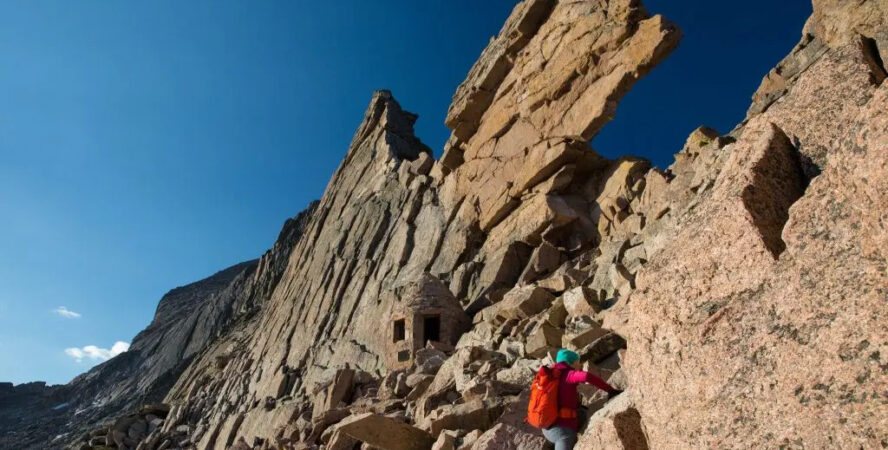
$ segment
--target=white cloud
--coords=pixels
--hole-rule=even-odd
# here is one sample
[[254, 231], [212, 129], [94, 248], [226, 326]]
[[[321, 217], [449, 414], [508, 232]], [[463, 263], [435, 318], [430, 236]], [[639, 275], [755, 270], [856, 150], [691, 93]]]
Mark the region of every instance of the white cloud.
[[79, 363], [84, 359], [88, 358], [94, 361], [105, 361], [128, 350], [131, 344], [117, 340], [110, 349], [106, 349], [91, 345], [80, 348], [67, 348], [63, 351], [69, 356]]
[[81, 317], [81, 314], [68, 309], [64, 306], [61, 306], [51, 311], [63, 317], [71, 319], [76, 319]]

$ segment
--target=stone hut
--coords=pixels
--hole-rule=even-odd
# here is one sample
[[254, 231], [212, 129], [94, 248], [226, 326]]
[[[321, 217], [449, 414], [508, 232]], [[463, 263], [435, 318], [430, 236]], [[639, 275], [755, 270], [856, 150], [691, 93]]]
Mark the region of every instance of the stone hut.
[[392, 308], [392, 312], [385, 326], [385, 335], [387, 339], [386, 365], [390, 371], [410, 367], [413, 363], [415, 351], [424, 347], [430, 342], [434, 345], [448, 347], [455, 345], [469, 324], [469, 320], [457, 299], [442, 281], [429, 274], [424, 274], [418, 281], [412, 282], [394, 289], [395, 300]]

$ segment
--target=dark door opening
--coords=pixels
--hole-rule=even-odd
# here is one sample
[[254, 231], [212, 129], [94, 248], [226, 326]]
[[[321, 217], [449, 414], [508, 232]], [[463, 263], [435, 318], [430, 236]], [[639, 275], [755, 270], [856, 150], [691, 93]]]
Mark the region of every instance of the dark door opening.
[[398, 342], [404, 340], [406, 335], [405, 326], [405, 319], [394, 320], [393, 335], [393, 342]]
[[440, 316], [428, 316], [424, 318], [423, 325], [423, 342], [424, 344], [429, 341], [440, 341]]

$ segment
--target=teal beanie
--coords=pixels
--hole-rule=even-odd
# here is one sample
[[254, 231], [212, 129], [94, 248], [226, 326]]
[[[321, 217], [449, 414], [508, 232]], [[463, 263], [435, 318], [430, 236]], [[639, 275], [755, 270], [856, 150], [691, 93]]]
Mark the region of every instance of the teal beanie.
[[579, 355], [571, 350], [566, 349], [562, 349], [557, 352], [556, 358], [556, 363], [560, 363], [563, 362], [569, 365], [579, 360]]

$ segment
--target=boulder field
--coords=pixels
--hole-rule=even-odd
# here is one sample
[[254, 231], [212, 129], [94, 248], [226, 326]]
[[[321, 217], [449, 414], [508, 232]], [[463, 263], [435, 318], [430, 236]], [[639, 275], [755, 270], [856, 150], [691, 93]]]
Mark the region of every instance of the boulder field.
[[388, 91], [375, 92], [347, 152], [320, 200], [286, 223], [274, 247], [261, 257], [165, 295], [152, 324], [133, 341], [132, 349], [62, 386], [0, 384], [0, 448], [149, 449], [432, 449], [441, 450], [544, 449], [549, 444], [523, 420], [533, 373], [563, 346], [579, 352], [583, 365], [626, 392], [609, 401], [593, 388], [580, 390], [591, 416], [579, 439], [578, 449], [799, 448], [888, 449], [888, 52], [888, 0], [817, 0], [797, 46], [763, 80], [742, 123], [725, 135], [705, 126], [695, 129], [665, 171], [637, 157], [603, 158], [588, 144], [614, 115], [620, 98], [680, 43], [680, 27], [633, 0], [525, 0], [517, 5], [455, 93], [445, 121], [453, 133], [439, 158], [412, 133], [415, 119]]

